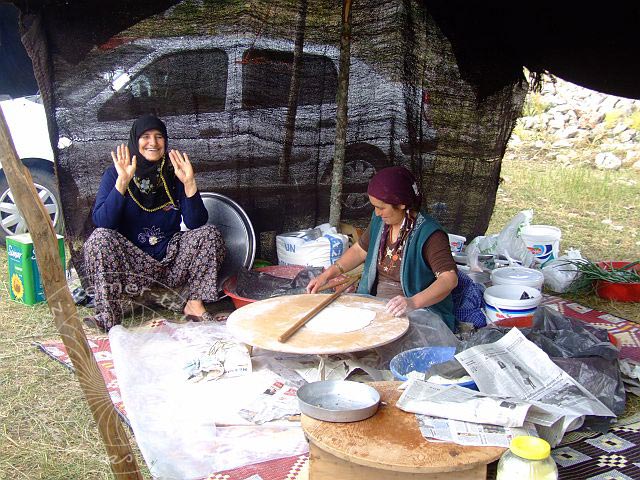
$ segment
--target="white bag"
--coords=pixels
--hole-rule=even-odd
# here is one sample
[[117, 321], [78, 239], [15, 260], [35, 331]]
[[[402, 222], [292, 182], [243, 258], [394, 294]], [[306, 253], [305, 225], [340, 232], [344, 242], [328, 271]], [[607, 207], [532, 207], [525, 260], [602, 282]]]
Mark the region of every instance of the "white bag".
[[526, 226], [530, 224], [533, 217], [533, 210], [523, 210], [513, 217], [498, 235], [497, 242], [496, 253], [504, 256], [511, 262], [516, 261], [520, 263], [525, 267], [532, 267], [535, 263], [535, 258], [527, 248], [521, 237], [521, 230]]
[[569, 290], [572, 284], [580, 274], [576, 265], [567, 262], [567, 260], [578, 260], [583, 258], [579, 250], [570, 248], [566, 255], [560, 257], [545, 264], [541, 270], [544, 276], [544, 286], [557, 293], [564, 293]]
[[279, 265], [297, 265], [319, 267], [328, 267], [341, 257], [348, 247], [348, 236], [337, 233], [336, 228], [327, 223], [311, 229], [285, 233], [276, 236], [276, 246]]

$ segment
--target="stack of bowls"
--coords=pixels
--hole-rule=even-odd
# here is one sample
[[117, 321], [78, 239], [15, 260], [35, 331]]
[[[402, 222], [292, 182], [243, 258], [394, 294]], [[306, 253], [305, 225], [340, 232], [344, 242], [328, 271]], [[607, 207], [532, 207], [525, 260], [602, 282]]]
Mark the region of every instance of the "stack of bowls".
[[484, 293], [485, 309], [488, 321], [491, 323], [509, 318], [532, 318], [542, 299], [541, 293], [544, 277], [542, 271], [523, 267], [504, 267], [492, 271], [491, 276], [492, 286], [487, 288]]

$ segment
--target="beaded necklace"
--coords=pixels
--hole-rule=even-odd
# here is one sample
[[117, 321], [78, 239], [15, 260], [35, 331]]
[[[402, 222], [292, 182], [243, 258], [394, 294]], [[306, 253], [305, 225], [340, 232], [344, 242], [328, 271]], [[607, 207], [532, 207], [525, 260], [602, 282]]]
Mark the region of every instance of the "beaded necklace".
[[401, 223], [397, 238], [395, 242], [391, 243], [392, 229], [390, 226], [385, 226], [383, 233], [383, 237], [384, 241], [379, 250], [378, 257], [378, 263], [386, 273], [394, 266], [401, 256], [407, 239], [414, 225], [415, 221], [410, 214], [409, 208], [405, 212], [405, 217]]
[[171, 194], [162, 173], [165, 162], [167, 156], [163, 155], [158, 175], [159, 175], [163, 185], [164, 190], [168, 197], [169, 201], [163, 204], [156, 208], [150, 209], [142, 205], [140, 201], [133, 195], [130, 185], [127, 188], [128, 191], [131, 197], [138, 206], [143, 210], [150, 213], [157, 211], [164, 208], [169, 205], [177, 205]]

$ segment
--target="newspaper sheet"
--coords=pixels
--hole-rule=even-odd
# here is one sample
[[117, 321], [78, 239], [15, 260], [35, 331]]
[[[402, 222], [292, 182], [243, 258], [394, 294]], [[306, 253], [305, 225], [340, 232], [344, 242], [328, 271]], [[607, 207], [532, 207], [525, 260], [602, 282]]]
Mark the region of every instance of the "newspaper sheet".
[[366, 373], [375, 381], [383, 380], [382, 373], [372, 366], [377, 359], [365, 357], [359, 359], [351, 358], [340, 358], [336, 356], [325, 357], [308, 355], [298, 355], [295, 357], [279, 357], [280, 364], [297, 372], [308, 383], [323, 380], [322, 375], [324, 375], [324, 380], [344, 380], [355, 371], [359, 369]]
[[548, 440], [552, 446], [556, 445], [567, 430], [580, 423], [585, 415], [615, 417], [614, 413], [559, 367], [553, 363], [546, 353], [527, 339], [517, 328], [513, 328], [508, 334], [495, 343], [476, 346], [459, 353], [455, 357], [472, 377], [481, 391], [489, 394], [516, 398], [534, 406], [528, 411], [527, 420], [541, 426], [538, 430], [542, 437]]
[[298, 388], [292, 385], [288, 384], [286, 380], [273, 372], [269, 372], [264, 381], [264, 390], [257, 396], [249, 400], [247, 404], [242, 408], [238, 412], [241, 417], [255, 424], [260, 424], [274, 420], [280, 419], [288, 416], [299, 415], [300, 411], [297, 393]]
[[446, 441], [469, 446], [491, 446], [508, 447], [512, 439], [517, 436], [526, 435], [538, 436], [534, 425], [527, 422], [521, 427], [506, 427], [494, 425], [472, 423], [423, 415], [416, 415], [422, 435], [429, 441]]
[[396, 404], [398, 408], [408, 412], [469, 422], [482, 423], [511, 427], [522, 427], [531, 405], [508, 397], [487, 394], [454, 385], [446, 386], [418, 380], [410, 380]]

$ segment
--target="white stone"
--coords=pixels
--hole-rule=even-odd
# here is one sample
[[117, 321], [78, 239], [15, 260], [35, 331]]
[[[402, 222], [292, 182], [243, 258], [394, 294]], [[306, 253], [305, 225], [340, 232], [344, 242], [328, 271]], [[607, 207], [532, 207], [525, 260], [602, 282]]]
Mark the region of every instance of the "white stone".
[[549, 127], [558, 130], [563, 129], [565, 124], [564, 119], [561, 117], [555, 117], [548, 123]]
[[572, 110], [572, 106], [566, 103], [562, 104], [560, 104], [551, 109], [552, 112], [558, 112], [563, 113]]
[[614, 154], [610, 152], [603, 152], [597, 154], [595, 160], [595, 164], [597, 168], [604, 170], [615, 170], [619, 169], [622, 165], [622, 161]]
[[617, 135], [627, 130], [628, 128], [628, 126], [623, 123], [619, 123], [611, 130], [611, 134], [613, 135]]
[[619, 101], [619, 97], [611, 96], [605, 96], [602, 101], [600, 105], [599, 110], [606, 112], [610, 111], [615, 109]]
[[569, 138], [573, 138], [577, 136], [579, 131], [578, 127], [571, 125], [570, 125], [565, 128], [562, 131], [558, 132], [559, 137], [565, 139]]
[[619, 135], [619, 140], [622, 142], [626, 143], [631, 141], [632, 140], [636, 137], [636, 132], [633, 130], [629, 129], [624, 131]]
[[637, 161], [635, 160], [640, 160], [640, 151], [636, 150], [628, 150], [626, 153], [625, 160], [624, 158], [624, 163], [629, 163]]
[[638, 160], [630, 167], [635, 170], [639, 170], [640, 172], [640, 160]]
[[565, 139], [555, 141], [552, 145], [552, 148], [565, 148], [572, 147], [573, 143], [569, 140]]

